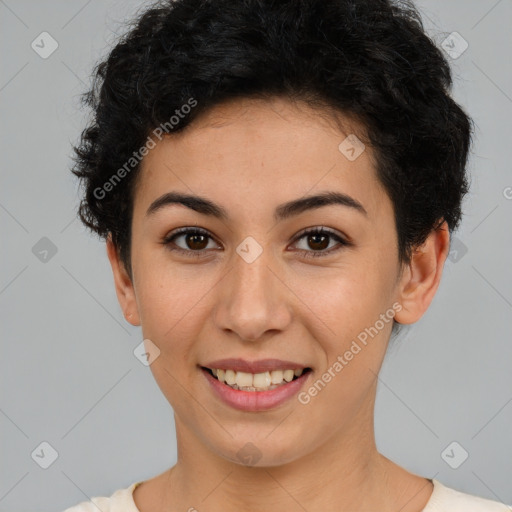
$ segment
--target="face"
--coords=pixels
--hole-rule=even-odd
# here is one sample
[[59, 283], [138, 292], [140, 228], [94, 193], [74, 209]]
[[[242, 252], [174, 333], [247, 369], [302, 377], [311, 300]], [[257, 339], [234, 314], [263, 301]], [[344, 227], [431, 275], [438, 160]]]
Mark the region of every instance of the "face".
[[[366, 435], [357, 428], [368, 426], [375, 393], [376, 376], [383, 360], [403, 282], [399, 274], [397, 240], [392, 203], [377, 179], [373, 157], [368, 147], [354, 160], [338, 148], [347, 136], [361, 128], [346, 121], [349, 130], [342, 133], [338, 125], [309, 107], [276, 98], [269, 100], [236, 100], [217, 106], [183, 131], [158, 142], [143, 160], [135, 195], [132, 231], [132, 282], [115, 275], [121, 304], [133, 324], [140, 324], [149, 350], [160, 350], [150, 367], [158, 385], [173, 408], [178, 427], [214, 454], [241, 464], [244, 451], [257, 450], [260, 465], [281, 465], [318, 450], [328, 442], [349, 435]], [[232, 370], [245, 361], [259, 376], [258, 385], [268, 383], [266, 371], [309, 368], [299, 378], [269, 391], [236, 391], [214, 379], [203, 367]], [[168, 192], [200, 196], [219, 208], [194, 208], [161, 199]], [[309, 208], [304, 198], [327, 193], [338, 193], [343, 201]], [[284, 209], [282, 205], [300, 200], [299, 206]], [[221, 359], [244, 360], [216, 364]], [[249, 385], [242, 374], [240, 385]], [[285, 362], [260, 362], [277, 359]], [[268, 374], [279, 379], [279, 373]]]

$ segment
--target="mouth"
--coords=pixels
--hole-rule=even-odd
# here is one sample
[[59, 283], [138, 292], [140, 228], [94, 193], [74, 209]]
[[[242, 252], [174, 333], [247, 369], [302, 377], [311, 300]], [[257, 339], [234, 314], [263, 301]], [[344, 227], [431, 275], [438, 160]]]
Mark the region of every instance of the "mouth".
[[256, 373], [251, 373], [242, 371], [238, 371], [228, 368], [212, 368], [201, 366], [202, 370], [221, 383], [234, 390], [249, 392], [259, 392], [270, 391], [285, 386], [312, 371], [310, 367], [304, 367], [268, 370], [264, 372]]
[[247, 412], [259, 412], [268, 411], [282, 405], [293, 403], [292, 400], [311, 379], [314, 372], [313, 368], [295, 361], [272, 358], [251, 361], [240, 358], [227, 358], [205, 362], [196, 366], [204, 377], [208, 386], [214, 397], [232, 408]]

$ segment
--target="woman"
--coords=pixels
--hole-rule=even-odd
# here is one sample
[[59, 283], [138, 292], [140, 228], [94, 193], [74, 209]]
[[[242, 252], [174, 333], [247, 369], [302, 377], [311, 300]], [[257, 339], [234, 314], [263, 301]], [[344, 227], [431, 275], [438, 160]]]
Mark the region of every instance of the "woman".
[[466, 165], [471, 136], [471, 120], [449, 95], [451, 76], [446, 59], [425, 34], [413, 5], [382, 0], [177, 0], [149, 8], [97, 69], [95, 85], [85, 99], [96, 115], [82, 135], [73, 172], [84, 181], [85, 191], [79, 214], [86, 226], [105, 238], [119, 302], [129, 323], [142, 327], [146, 360], [176, 419], [178, 464], [154, 478], [68, 509], [72, 512], [95, 510], [132, 512], [261, 510], [449, 512], [506, 511], [508, 506], [452, 490], [440, 483], [409, 472], [377, 452], [373, 424], [377, 379], [390, 339], [400, 324], [414, 324], [427, 310], [438, 288], [453, 232], [461, 220], [461, 202], [468, 188]]

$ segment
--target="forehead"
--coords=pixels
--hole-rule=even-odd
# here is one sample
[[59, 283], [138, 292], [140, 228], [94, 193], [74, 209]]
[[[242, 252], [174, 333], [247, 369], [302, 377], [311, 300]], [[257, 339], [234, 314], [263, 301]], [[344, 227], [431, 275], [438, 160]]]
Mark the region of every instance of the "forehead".
[[[358, 133], [362, 139], [363, 127], [353, 119], [334, 117], [324, 110], [312, 108], [303, 103], [293, 103], [280, 97], [269, 100], [239, 99], [226, 102], [211, 109], [193, 122], [184, 130], [163, 138], [143, 159], [136, 189], [135, 208], [141, 215], [155, 198], [168, 191], [177, 190], [212, 198], [217, 203], [241, 208], [250, 204], [278, 204], [317, 191], [333, 190], [349, 195], [363, 204], [370, 214], [376, 215], [387, 197], [376, 176], [374, 157], [368, 145], [354, 160], [346, 151]], [[362, 146], [354, 148], [359, 153]]]

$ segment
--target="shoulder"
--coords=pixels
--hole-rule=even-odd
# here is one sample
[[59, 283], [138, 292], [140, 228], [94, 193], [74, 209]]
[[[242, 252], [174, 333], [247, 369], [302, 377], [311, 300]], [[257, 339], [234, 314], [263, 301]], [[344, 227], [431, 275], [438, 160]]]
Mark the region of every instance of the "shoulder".
[[140, 482], [134, 482], [129, 487], [117, 490], [111, 496], [107, 497], [101, 496], [92, 498], [88, 501], [83, 501], [63, 511], [64, 512], [98, 512], [99, 509], [102, 512], [139, 512], [133, 500], [133, 491]]
[[437, 480], [433, 480], [434, 486], [434, 490], [430, 499], [426, 506], [422, 512], [512, 512], [512, 507], [506, 505], [502, 503], [467, 494], [447, 487]]

